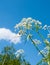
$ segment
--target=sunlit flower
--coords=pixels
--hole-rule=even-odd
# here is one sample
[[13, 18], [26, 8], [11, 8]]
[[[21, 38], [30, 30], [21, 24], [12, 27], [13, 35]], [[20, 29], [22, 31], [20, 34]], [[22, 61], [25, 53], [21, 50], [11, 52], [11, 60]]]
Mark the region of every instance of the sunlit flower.
[[37, 20], [36, 23], [37, 24], [41, 25], [42, 23], [41, 22]]
[[40, 52], [46, 56], [48, 53], [48, 46], [45, 46], [47, 47], [43, 47], [45, 48], [39, 52], [40, 55]]
[[18, 24], [16, 24], [15, 28], [14, 26], [15, 29], [23, 25], [20, 23]]
[[18, 35], [22, 35], [26, 33], [22, 30], [21, 29], [18, 33], [20, 34]]
[[34, 44], [41, 44], [41, 41], [36, 39], [32, 40], [36, 43]]
[[27, 29], [30, 29], [32, 27], [32, 23], [34, 23], [40, 25], [42, 24], [40, 21], [33, 19], [30, 17], [28, 18], [23, 18], [19, 24], [16, 24], [15, 28], [24, 27]]
[[43, 49], [45, 50], [41, 50], [38, 54], [42, 53], [43, 54], [46, 56], [48, 51], [46, 50], [48, 49]]
[[36, 24], [41, 25], [42, 23], [38, 20], [33, 19], [33, 22]]
[[24, 18], [20, 21], [22, 22], [26, 22], [26, 18]]
[[22, 49], [18, 49], [20, 50], [17, 50], [15, 54], [16, 56], [17, 57], [18, 57], [23, 54], [24, 54], [24, 50]]
[[41, 29], [47, 30], [47, 25], [43, 25], [45, 26]]
[[29, 23], [27, 24], [26, 24], [25, 28], [28, 29], [29, 29], [33, 26]]
[[39, 56], [40, 52], [43, 53], [44, 53], [44, 50], [41, 50], [38, 54]]
[[43, 49], [49, 50], [50, 48], [49, 46], [47, 46]]
[[49, 41], [46, 39], [45, 38], [44, 43], [49, 44]]
[[32, 21], [32, 18], [31, 17], [27, 18], [26, 22], [27, 21], [28, 22]]

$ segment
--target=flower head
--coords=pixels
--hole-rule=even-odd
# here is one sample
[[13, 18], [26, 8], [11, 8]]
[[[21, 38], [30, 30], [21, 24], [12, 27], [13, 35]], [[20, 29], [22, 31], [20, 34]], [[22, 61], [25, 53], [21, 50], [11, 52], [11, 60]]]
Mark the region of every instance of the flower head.
[[17, 57], [18, 57], [24, 53], [24, 50], [22, 49], [18, 49], [20, 50], [17, 50], [15, 54], [16, 56]]
[[36, 24], [37, 24], [41, 25], [42, 23], [41, 22], [37, 20], [35, 23]]
[[15, 28], [23, 27], [27, 29], [31, 29], [32, 27], [32, 23], [40, 25], [42, 24], [40, 21], [33, 19], [30, 17], [28, 18], [23, 18], [19, 24], [16, 24]]
[[40, 40], [34, 39], [33, 42], [34, 40], [35, 44], [40, 44], [42, 42]]
[[43, 25], [45, 26], [41, 29], [47, 30], [47, 25]]
[[46, 39], [45, 38], [44, 43], [49, 44], [49, 41]]

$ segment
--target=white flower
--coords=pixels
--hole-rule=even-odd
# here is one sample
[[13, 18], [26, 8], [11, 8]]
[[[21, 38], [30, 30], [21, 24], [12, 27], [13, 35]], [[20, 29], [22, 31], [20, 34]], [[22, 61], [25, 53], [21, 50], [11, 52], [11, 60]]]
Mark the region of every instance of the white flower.
[[20, 50], [17, 50], [15, 54], [16, 56], [17, 57], [18, 57], [23, 54], [24, 54], [24, 50], [22, 49], [18, 49]]
[[23, 27], [27, 29], [31, 29], [32, 27], [33, 22], [35, 24], [41, 25], [42, 23], [40, 21], [33, 19], [30, 17], [28, 18], [23, 18], [19, 24], [16, 24], [15, 28], [18, 28]]
[[47, 30], [47, 25], [43, 25], [45, 26], [41, 29]]
[[35, 44], [40, 44], [42, 42], [40, 40], [34, 39], [33, 42], [34, 40]]
[[37, 24], [41, 25], [42, 23], [41, 22], [37, 20]]
[[32, 18], [30, 17], [28, 18], [27, 18], [26, 22], [27, 20], [27, 22], [32, 21]]
[[22, 22], [26, 22], [26, 18], [24, 18], [20, 21]]
[[41, 50], [38, 54], [39, 56], [40, 52], [43, 53], [44, 53], [44, 50]]
[[18, 24], [16, 24], [14, 28], [16, 29], [17, 28], [20, 26], [22, 26], [22, 24], [20, 23]]
[[16, 50], [18, 51], [14, 54], [19, 54], [17, 53], [21, 54], [24, 53], [24, 50], [22, 49], [18, 49], [20, 50]]
[[50, 34], [47, 34], [47, 37], [50, 38]]
[[19, 35], [21, 35], [25, 34], [25, 31], [21, 30], [17, 33], [19, 33]]
[[39, 55], [40, 53], [40, 52], [44, 54], [45, 55], [47, 55], [48, 51], [48, 45], [47, 47], [43, 47], [45, 48], [38, 53]]
[[48, 49], [43, 49], [45, 50], [41, 50], [38, 54], [40, 54], [40, 52], [45, 55], [46, 55], [48, 51], [46, 50]]
[[27, 24], [26, 24], [25, 28], [27, 29], [31, 29], [32, 25], [29, 23]]
[[49, 50], [50, 48], [49, 46], [47, 46], [43, 49]]
[[44, 43], [49, 44], [49, 41], [46, 39], [45, 38]]
[[33, 19], [33, 23], [36, 23], [36, 21], [37, 20]]
[[41, 29], [47, 30], [50, 34], [50, 26], [44, 25], [45, 26]]
[[37, 26], [37, 24], [39, 25], [43, 24], [39, 21], [37, 20], [34, 20], [34, 22]]
[[30, 17], [28, 18], [24, 18], [20, 21], [22, 22], [26, 22], [28, 23], [33, 20], [32, 19], [31, 17]]

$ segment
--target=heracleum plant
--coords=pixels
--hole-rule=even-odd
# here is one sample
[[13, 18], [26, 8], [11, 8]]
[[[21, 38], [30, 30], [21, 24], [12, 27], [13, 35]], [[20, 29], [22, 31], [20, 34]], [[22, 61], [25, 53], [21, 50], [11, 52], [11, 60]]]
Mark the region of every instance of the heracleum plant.
[[[50, 40], [50, 26], [47, 25], [44, 25], [44, 27], [40, 21], [31, 18], [30, 16], [29, 18], [23, 18], [20, 23], [17, 24], [16, 23], [15, 30], [18, 30], [19, 35], [21, 35], [21, 38], [23, 36], [26, 37], [27, 40], [29, 39], [29, 40], [31, 40], [32, 43], [32, 42], [36, 49], [37, 49], [38, 52], [40, 52], [38, 54], [41, 54], [43, 58], [37, 63], [37, 65], [41, 65], [42, 64], [42, 65], [50, 65], [50, 41], [49, 41]], [[41, 46], [44, 45], [44, 49], [40, 50], [40, 48], [38, 47], [41, 44]], [[36, 37], [36, 39], [34, 39], [34, 36], [36, 36], [36, 33], [38, 37]], [[33, 32], [35, 32], [33, 33]], [[39, 37], [39, 39], [38, 38]], [[35, 34], [34, 34], [35, 33]]]

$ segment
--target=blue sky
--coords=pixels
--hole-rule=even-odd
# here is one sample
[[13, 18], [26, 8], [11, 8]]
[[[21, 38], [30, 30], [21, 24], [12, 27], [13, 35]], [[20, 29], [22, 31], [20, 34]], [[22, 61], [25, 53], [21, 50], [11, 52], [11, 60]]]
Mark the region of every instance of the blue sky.
[[[17, 22], [18, 24], [21, 20], [21, 19], [25, 17], [25, 18], [28, 17], [32, 17], [32, 18], [40, 20], [43, 24], [44, 25], [45, 24], [50, 25], [50, 0], [0, 0], [0, 28], [6, 28], [10, 29], [13, 33], [14, 31], [14, 26], [15, 26]], [[35, 48], [31, 43], [27, 44], [26, 45], [25, 47], [23, 43], [21, 44], [18, 44], [13, 46], [17, 49], [22, 48], [25, 50], [25, 54], [26, 58], [31, 64], [32, 65], [36, 65], [36, 64], [38, 61], [39, 58], [40, 60], [41, 56], [38, 56], [37, 52]], [[9, 42], [2, 40], [1, 42], [0, 40], [1, 45], [0, 43], [0, 51], [5, 45], [9, 45], [10, 44], [11, 46], [10, 42]], [[3, 46], [3, 44], [4, 44], [4, 45]], [[36, 61], [36, 62], [35, 63], [35, 61]]]

